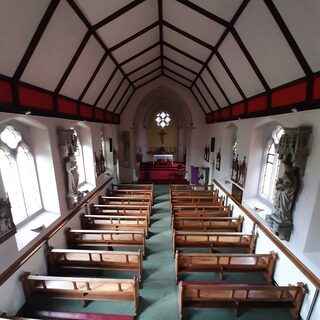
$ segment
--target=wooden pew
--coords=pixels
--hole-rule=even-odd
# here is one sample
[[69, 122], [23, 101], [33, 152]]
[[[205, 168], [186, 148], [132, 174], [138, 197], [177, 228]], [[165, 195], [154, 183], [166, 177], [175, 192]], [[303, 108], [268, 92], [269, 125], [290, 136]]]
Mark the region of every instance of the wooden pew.
[[237, 232], [241, 232], [244, 219], [243, 216], [235, 217], [200, 217], [172, 216], [172, 226], [174, 230], [181, 231], [224, 231]]
[[123, 197], [142, 198], [150, 198], [152, 205], [153, 203], [153, 192], [152, 192], [149, 190], [141, 190], [125, 189], [113, 190], [107, 189], [106, 194], [106, 196]]
[[82, 269], [105, 270], [130, 271], [137, 272], [140, 283], [142, 276], [142, 256], [140, 251], [136, 252], [116, 251], [87, 250], [73, 249], [55, 249], [51, 246], [47, 253], [48, 270], [55, 271], [66, 269]]
[[84, 229], [92, 229], [99, 230], [103, 229], [116, 230], [143, 230], [148, 237], [148, 227], [149, 221], [146, 216], [126, 216], [104, 215], [101, 214], [97, 215], [86, 215], [82, 213], [80, 216], [81, 226]]
[[255, 247], [256, 233], [225, 232], [210, 232], [188, 231], [173, 231], [173, 249], [175, 254], [176, 249], [185, 248], [207, 248], [213, 250], [219, 248], [245, 249], [247, 253], [253, 253]]
[[279, 287], [271, 285], [233, 284], [210, 283], [212, 284], [202, 283], [180, 282], [179, 287], [178, 299], [179, 305], [179, 319], [183, 319], [183, 308], [187, 307], [200, 308], [234, 308], [238, 317], [239, 309], [262, 308], [288, 308], [291, 315], [292, 319], [300, 319], [299, 313], [307, 288], [303, 283], [297, 283], [297, 286], [283, 286]]
[[141, 249], [144, 256], [145, 253], [145, 235], [144, 231], [131, 231], [100, 230], [75, 230], [67, 227], [66, 232], [67, 241], [69, 248], [92, 248], [97, 247], [112, 248], [116, 247], [133, 248]]
[[268, 283], [272, 283], [275, 264], [277, 259], [277, 255], [274, 251], [267, 254], [237, 254], [223, 253], [219, 254], [213, 253], [181, 253], [176, 250], [175, 261], [176, 281], [179, 282], [179, 272], [218, 272], [222, 281], [224, 272], [259, 272], [263, 273], [265, 278]]
[[215, 186], [214, 185], [210, 185], [194, 184], [196, 185], [188, 184], [170, 184], [170, 190], [213, 190], [211, 191], [215, 190]]
[[116, 191], [121, 191], [125, 190], [141, 192], [150, 192], [153, 201], [154, 195], [154, 185], [152, 184], [111, 184], [111, 190]]
[[148, 206], [126, 205], [99, 205], [91, 204], [90, 207], [90, 214], [95, 215], [103, 214], [107, 215], [124, 216], [136, 216], [147, 217], [148, 223], [149, 225], [150, 223], [150, 218], [151, 212]]
[[151, 212], [152, 203], [150, 197], [141, 198], [125, 197], [105, 196], [99, 196], [98, 199], [98, 203], [101, 205], [105, 204], [116, 205], [123, 205], [125, 204], [130, 205], [149, 206]]
[[32, 275], [28, 272], [24, 272], [21, 278], [22, 283], [27, 302], [34, 294], [45, 295], [54, 298], [83, 300], [85, 307], [89, 301], [132, 301], [134, 305], [134, 315], [137, 315], [139, 296], [139, 284], [137, 278], [131, 279], [116, 279], [94, 278], [66, 277], [61, 277], [37, 275]]
[[191, 195], [193, 196], [175, 196], [175, 197], [171, 199], [171, 204], [174, 205], [199, 205], [197, 206], [206, 205], [210, 205], [223, 206], [224, 204], [224, 197], [221, 196], [219, 197], [215, 195], [211, 196], [195, 196]]
[[233, 207], [229, 205], [228, 206], [204, 205], [174, 205], [170, 204], [170, 210], [171, 220], [173, 216], [177, 217], [181, 216], [188, 217], [219, 217], [217, 216], [224, 217], [231, 217], [233, 213]]

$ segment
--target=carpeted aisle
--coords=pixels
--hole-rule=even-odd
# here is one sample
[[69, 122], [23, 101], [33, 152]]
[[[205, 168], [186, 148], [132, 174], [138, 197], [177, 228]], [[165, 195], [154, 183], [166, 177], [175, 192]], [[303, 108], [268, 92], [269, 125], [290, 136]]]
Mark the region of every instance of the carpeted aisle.
[[140, 291], [139, 320], [174, 320], [178, 319], [177, 287], [175, 283], [174, 263], [172, 247], [172, 233], [169, 215], [169, 192], [168, 185], [155, 185], [155, 194], [156, 196], [153, 208], [151, 220], [150, 235], [147, 241], [147, 255], [143, 263], [144, 275], [142, 287]]

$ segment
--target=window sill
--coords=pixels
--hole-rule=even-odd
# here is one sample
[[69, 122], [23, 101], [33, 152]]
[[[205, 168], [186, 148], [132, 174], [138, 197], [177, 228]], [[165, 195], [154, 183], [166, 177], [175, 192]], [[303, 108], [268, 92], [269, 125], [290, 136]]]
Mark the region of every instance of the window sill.
[[267, 204], [259, 198], [257, 197], [252, 197], [254, 198], [249, 198], [244, 200], [243, 202], [243, 206], [256, 216], [260, 217], [264, 220], [266, 216], [267, 215], [272, 213], [272, 206]]
[[52, 224], [59, 219], [60, 215], [52, 212], [44, 211], [28, 222], [22, 226], [17, 229], [17, 233], [15, 235], [18, 251], [22, 250], [25, 246], [35, 239], [38, 235]]
[[87, 193], [91, 191], [95, 188], [95, 186], [89, 183], [85, 182], [81, 184], [78, 188], [79, 191], [82, 192], [87, 192]]

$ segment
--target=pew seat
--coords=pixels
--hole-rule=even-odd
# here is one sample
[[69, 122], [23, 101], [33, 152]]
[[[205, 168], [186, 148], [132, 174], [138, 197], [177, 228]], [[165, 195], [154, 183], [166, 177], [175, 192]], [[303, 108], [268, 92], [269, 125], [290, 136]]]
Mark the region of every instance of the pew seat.
[[195, 217], [212, 217], [216, 216], [227, 217], [231, 217], [233, 213], [233, 207], [229, 205], [227, 206], [217, 205], [219, 206], [213, 205], [175, 205], [171, 204], [170, 207], [170, 211], [171, 217], [174, 216], [183, 216], [188, 217], [186, 216]]
[[202, 217], [172, 216], [172, 225], [174, 230], [189, 231], [187, 230], [196, 231], [224, 231], [237, 232], [241, 232], [244, 218], [243, 216], [235, 217]]
[[299, 319], [299, 312], [307, 289], [304, 284], [299, 283], [295, 286], [283, 286], [279, 287], [271, 285], [237, 284], [205, 283], [179, 282], [179, 319], [183, 320], [183, 308], [189, 307], [198, 308], [233, 308], [238, 316], [240, 310], [254, 308], [285, 308], [289, 309], [292, 319]]
[[145, 232], [143, 231], [123, 230], [119, 231], [111, 230], [79, 230], [68, 228], [67, 227], [66, 232], [67, 241], [69, 248], [93, 248], [97, 247], [110, 248], [118, 247], [129, 248], [136, 248], [142, 250], [143, 256], [145, 252]]
[[105, 270], [128, 271], [133, 271], [138, 273], [139, 281], [141, 281], [142, 273], [142, 256], [140, 251], [136, 252], [116, 251], [89, 250], [71, 249], [57, 249], [50, 247], [47, 254], [48, 268], [50, 271], [54, 271], [68, 269], [84, 269]]
[[139, 284], [137, 278], [131, 279], [116, 279], [94, 278], [70, 277], [45, 276], [43, 275], [31, 275], [28, 271], [22, 274], [21, 279], [25, 295], [27, 302], [34, 295], [48, 296], [53, 298], [82, 300], [85, 306], [87, 305], [89, 301], [132, 301], [134, 306], [134, 316], [137, 315], [139, 296]]
[[184, 248], [207, 248], [211, 250], [221, 248], [244, 249], [248, 253], [253, 253], [255, 247], [256, 233], [225, 232], [211, 232], [189, 231], [173, 231], [173, 250]]
[[274, 269], [277, 258], [276, 252], [271, 252], [268, 254], [233, 254], [225, 253], [227, 254], [205, 253], [181, 253], [177, 251], [175, 257], [175, 261], [176, 281], [179, 282], [179, 274], [182, 272], [219, 272], [220, 278], [223, 279], [224, 272], [259, 272], [263, 273], [265, 278], [268, 283], [272, 283]]

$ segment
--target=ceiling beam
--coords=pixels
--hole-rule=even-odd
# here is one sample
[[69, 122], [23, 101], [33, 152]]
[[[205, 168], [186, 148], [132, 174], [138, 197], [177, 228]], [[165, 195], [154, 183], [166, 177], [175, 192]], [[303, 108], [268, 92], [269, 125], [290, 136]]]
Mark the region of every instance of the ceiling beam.
[[118, 68], [116, 65], [113, 71], [108, 79], [106, 83], [100, 92], [100, 93], [96, 99], [95, 103], [94, 101], [94, 106], [97, 106], [97, 104], [103, 95], [105, 91], [115, 75], [118, 70]]
[[213, 110], [208, 102], [206, 98], [198, 86], [196, 82], [195, 87], [198, 91], [201, 97], [207, 106], [210, 112], [214, 111]]
[[115, 98], [123, 83], [126, 79], [124, 76], [118, 85], [116, 89], [113, 93], [113, 94], [109, 100], [105, 108], [104, 107], [105, 112], [109, 107], [113, 100]]
[[159, 56], [145, 63], [139, 67], [138, 67], [127, 74], [129, 76], [142, 69], [160, 59], [161, 59], [161, 56]]
[[146, 48], [134, 55], [120, 63], [120, 66], [122, 66], [130, 62], [138, 57], [139, 57], [143, 54], [151, 50], [161, 44], [160, 43], [160, 42], [161, 41], [157, 42], [150, 46]]
[[206, 10], [190, 1], [186, 0], [176, 0], [179, 2], [197, 12], [215, 22], [219, 24], [225, 26], [223, 27], [227, 27], [229, 26], [229, 22], [214, 14]]
[[135, 90], [132, 91], [132, 92], [125, 103], [124, 103], [123, 107], [120, 112], [119, 114], [121, 115], [124, 110], [128, 104], [132, 97], [135, 92]]
[[196, 74], [198, 73], [193, 70], [173, 60], [172, 59], [165, 56], [164, 55], [164, 59], [182, 68], [191, 73], [195, 75], [198, 75]]
[[112, 112], [114, 112], [114, 114], [121, 103], [128, 91], [131, 86], [131, 84], [129, 83], [126, 89], [123, 93], [116, 106]]
[[153, 81], [162, 76], [161, 72], [160, 74], [159, 74], [143, 83], [140, 85], [136, 87], [136, 90], [148, 84]]
[[164, 63], [163, 59], [164, 55], [163, 50], [163, 4], [162, 0], [158, 0], [158, 8], [159, 26], [159, 30], [160, 48], [161, 66], [161, 72], [163, 75], [163, 69]]
[[272, 0], [264, 0], [265, 3], [283, 34], [288, 43], [296, 58], [304, 72], [306, 76], [310, 77], [313, 74], [312, 70], [295, 40], [286, 24], [280, 14]]
[[213, 49], [214, 51], [215, 47], [200, 39], [185, 31], [171, 24], [166, 21], [163, 21], [163, 25], [172, 30], [187, 38], [204, 47], [212, 51]]
[[43, 17], [40, 22], [38, 27], [31, 40], [18, 66], [13, 76], [13, 81], [15, 82], [19, 81], [29, 62], [39, 42], [54, 13], [60, 2], [60, 0], [52, 0], [49, 5]]
[[190, 90], [196, 100], [204, 113], [206, 116], [207, 113], [200, 102], [198, 98], [192, 89], [191, 87], [191, 90]]
[[192, 82], [193, 81], [188, 78], [175, 71], [170, 68], [164, 66], [164, 69], [178, 76], [179, 77], [180, 77], [185, 80], [191, 83], [190, 84], [190, 86]]
[[190, 90], [190, 87], [189, 87], [183, 83], [176, 79], [165, 73], [164, 72], [164, 77], [165, 77], [173, 81], [186, 88], [189, 90]]
[[199, 79], [202, 83], [205, 88], [209, 94], [210, 96], [211, 97], [218, 108], [219, 110], [220, 108], [220, 106], [214, 95], [213, 95], [211, 91], [205, 82], [200, 75]]
[[125, 45], [129, 42], [135, 39], [159, 25], [159, 21], [157, 21], [153, 23], [145, 28], [141, 30], [129, 37], [117, 44], [110, 48], [109, 51], [112, 52], [120, 48]]
[[163, 68], [160, 66], [148, 72], [134, 80], [133, 83], [135, 83], [146, 77], [155, 72]]
[[108, 55], [109, 54], [105, 52], [96, 68], [86, 85], [79, 97], [78, 99], [78, 103], [80, 103], [85, 95], [87, 91], [91, 85], [96, 76], [100, 70]]
[[146, 0], [136, 0], [129, 3], [129, 4], [123, 7], [109, 16], [95, 24], [94, 26], [93, 24], [93, 30], [96, 30], [104, 26], [117, 18], [131, 10], [139, 5], [145, 1]]

